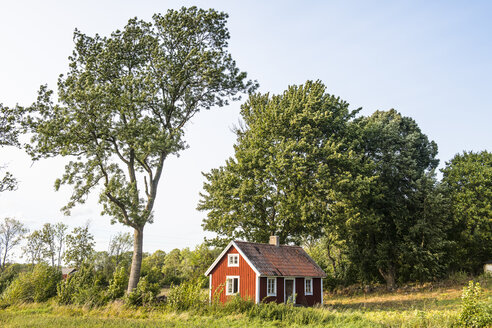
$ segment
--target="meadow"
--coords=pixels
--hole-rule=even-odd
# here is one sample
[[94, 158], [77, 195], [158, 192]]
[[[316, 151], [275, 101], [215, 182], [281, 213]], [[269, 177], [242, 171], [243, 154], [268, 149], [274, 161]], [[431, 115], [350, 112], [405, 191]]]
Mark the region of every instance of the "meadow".
[[[164, 306], [140, 307], [131, 308], [118, 301], [101, 307], [75, 306], [61, 306], [52, 301], [43, 303], [23, 304], [8, 307], [0, 311], [0, 322], [2, 327], [161, 327], [375, 327], [455, 327], [461, 310], [461, 297], [464, 283], [448, 284], [432, 284], [409, 286], [390, 293], [386, 292], [359, 293], [352, 295], [344, 295], [326, 294], [324, 307], [308, 308], [271, 305], [250, 306], [242, 302], [237, 302], [228, 306], [209, 306], [206, 310], [202, 309], [181, 312], [171, 311]], [[492, 278], [481, 280], [483, 291], [483, 301], [492, 302]]]

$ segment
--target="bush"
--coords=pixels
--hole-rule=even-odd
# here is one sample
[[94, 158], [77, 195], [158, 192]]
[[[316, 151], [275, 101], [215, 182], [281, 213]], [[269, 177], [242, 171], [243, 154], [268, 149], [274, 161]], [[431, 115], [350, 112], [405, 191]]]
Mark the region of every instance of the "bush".
[[88, 264], [83, 264], [75, 273], [60, 283], [57, 287], [58, 303], [61, 304], [71, 304], [95, 306], [102, 305], [108, 302], [108, 298], [93, 266]]
[[15, 263], [8, 266], [1, 272], [0, 277], [0, 294], [18, 277], [21, 272], [26, 271], [27, 267], [26, 265], [23, 265]]
[[126, 303], [131, 306], [150, 305], [155, 302], [156, 297], [160, 290], [159, 284], [150, 282], [147, 276], [140, 278], [136, 288], [130, 293], [126, 297]]
[[200, 308], [208, 303], [208, 299], [207, 295], [203, 292], [202, 285], [202, 281], [186, 281], [178, 285], [172, 285], [168, 295], [168, 306], [172, 309], [177, 311], [181, 311]]
[[28, 302], [43, 302], [56, 295], [57, 287], [58, 282], [62, 279], [62, 273], [56, 268], [51, 267], [46, 264], [39, 264], [34, 267], [33, 271], [21, 273], [6, 289], [2, 295], [2, 301], [7, 304], [23, 303]]
[[128, 274], [126, 266], [119, 266], [115, 271], [109, 285], [107, 295], [110, 300], [114, 300], [123, 297], [125, 293], [129, 278], [128, 279]]
[[459, 326], [466, 327], [480, 328], [481, 327], [488, 327], [492, 325], [492, 307], [490, 304], [486, 304], [482, 299], [483, 295], [480, 284], [470, 281], [467, 287], [464, 287], [462, 297], [462, 310], [459, 317]]

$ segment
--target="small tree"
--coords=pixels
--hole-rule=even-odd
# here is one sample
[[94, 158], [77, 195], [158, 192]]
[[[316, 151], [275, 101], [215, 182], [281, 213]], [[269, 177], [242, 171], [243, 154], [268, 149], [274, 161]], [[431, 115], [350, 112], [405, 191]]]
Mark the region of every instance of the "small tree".
[[42, 232], [38, 230], [36, 230], [26, 237], [26, 244], [23, 248], [23, 253], [31, 263], [34, 267], [34, 264], [38, 264], [42, 262], [45, 254], [46, 254], [46, 246], [44, 242]]
[[55, 235], [56, 233], [55, 228], [56, 227], [49, 223], [45, 223], [41, 231], [42, 240], [44, 244], [44, 251], [43, 256], [47, 258], [51, 261], [51, 266], [55, 267], [56, 249], [56, 244]]
[[64, 244], [66, 232], [68, 228], [68, 226], [60, 222], [54, 226], [54, 235], [56, 247], [57, 259], [57, 265], [60, 269], [61, 263]]
[[3, 254], [0, 254], [2, 262], [1, 263], [1, 267], [2, 271], [5, 267], [6, 261], [8, 259], [9, 253], [14, 247], [18, 245], [28, 231], [21, 222], [12, 218], [5, 218], [3, 222], [0, 225], [0, 248], [3, 252]]
[[94, 253], [94, 248], [95, 244], [93, 240], [94, 239], [93, 235], [89, 232], [89, 228], [88, 224], [82, 227], [78, 227], [74, 228], [72, 232], [66, 236], [66, 251], [64, 255], [64, 259], [67, 264], [72, 264], [78, 267], [85, 261], [91, 258]]
[[120, 232], [115, 236], [110, 239], [109, 248], [109, 256], [114, 258], [115, 266], [116, 267], [119, 265], [122, 255], [130, 251], [133, 243], [133, 239], [130, 233], [124, 233]]

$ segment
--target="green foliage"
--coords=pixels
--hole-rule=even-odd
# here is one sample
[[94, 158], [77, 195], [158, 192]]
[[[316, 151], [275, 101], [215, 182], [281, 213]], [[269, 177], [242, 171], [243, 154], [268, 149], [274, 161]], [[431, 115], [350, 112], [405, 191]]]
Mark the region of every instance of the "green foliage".
[[352, 173], [352, 164], [358, 162], [355, 154], [351, 152], [346, 139], [350, 133], [349, 123], [358, 111], [350, 111], [348, 103], [326, 93], [326, 87], [320, 82], [307, 81], [304, 85], [289, 87], [282, 95], [259, 94], [251, 95], [241, 109], [244, 126], [236, 130], [237, 139], [234, 157], [227, 160], [224, 166], [204, 174], [206, 180], [198, 209], [208, 212], [203, 225], [205, 230], [213, 231], [223, 238], [267, 242], [270, 235], [279, 235], [281, 243], [295, 242], [300, 244], [302, 236], [320, 237], [330, 214], [330, 207], [339, 201], [341, 190], [351, 190], [356, 180]]
[[[356, 120], [356, 131], [355, 150], [365, 156], [359, 167], [363, 174], [374, 177], [368, 193], [353, 195], [344, 210], [339, 216], [338, 230], [341, 238], [346, 241], [349, 249], [351, 261], [358, 266], [360, 273], [365, 280], [370, 280], [379, 274], [385, 279], [388, 287], [394, 288], [397, 278], [402, 272], [402, 265], [408, 261], [412, 261], [411, 269], [420, 264], [416, 277], [431, 278], [438, 269], [438, 265], [442, 246], [440, 236], [443, 236], [441, 217], [434, 212], [427, 211], [427, 204], [435, 186], [434, 169], [438, 166], [437, 145], [423, 134], [415, 121], [408, 117], [404, 117], [394, 110], [384, 112], [377, 111], [369, 117], [363, 117]], [[428, 266], [431, 271], [425, 271]]]
[[60, 283], [57, 287], [57, 300], [59, 304], [72, 304], [94, 306], [105, 304], [108, 299], [106, 294], [104, 291], [104, 286], [101, 285], [93, 265], [85, 263], [80, 266], [76, 272]]
[[138, 283], [136, 288], [131, 292], [126, 295], [125, 300], [128, 305], [135, 306], [145, 306], [152, 305], [155, 301], [156, 297], [160, 290], [159, 284], [151, 282], [149, 278], [146, 276], [140, 279]]
[[[5, 107], [0, 102], [0, 148], [4, 146], [19, 146], [18, 139], [19, 129], [17, 128], [16, 123], [18, 120], [18, 113], [9, 109]], [[4, 176], [0, 176], [0, 193], [6, 191], [12, 191], [16, 189], [18, 182], [12, 174], [7, 171]], [[5, 168], [1, 165], [4, 163], [0, 163], [0, 171]]]
[[[240, 99], [240, 93], [254, 91], [258, 84], [246, 79], [246, 73], [240, 71], [228, 50], [229, 33], [226, 27], [227, 14], [218, 11], [184, 7], [178, 10], [170, 10], [164, 15], [156, 14], [150, 23], [133, 17], [123, 28], [106, 37], [98, 35], [88, 36], [75, 29], [74, 37], [75, 49], [69, 59], [69, 71], [64, 75], [60, 75], [58, 82], [58, 102], [53, 101], [53, 91], [41, 85], [37, 102], [25, 109], [24, 123], [34, 135], [26, 148], [34, 159], [57, 156], [70, 156], [71, 160], [66, 166], [64, 175], [54, 183], [56, 190], [66, 184], [73, 186], [74, 191], [69, 202], [63, 209], [67, 215], [77, 203], [84, 203], [87, 197], [94, 189], [100, 190], [99, 201], [103, 207], [103, 213], [112, 217], [111, 223], [119, 222], [135, 229], [136, 245], [141, 245], [144, 225], [153, 221], [153, 209], [165, 160], [187, 147], [184, 137], [186, 123], [201, 110], [227, 105], [229, 101]], [[135, 261], [130, 269], [129, 290], [135, 288], [139, 278], [142, 248], [135, 247]]]
[[18, 277], [21, 272], [26, 271], [27, 267], [26, 265], [18, 264], [19, 263], [15, 263], [8, 266], [2, 271], [0, 273], [0, 294]]
[[28, 231], [25, 227], [23, 223], [13, 218], [7, 218], [9, 217], [3, 219], [3, 222], [0, 223], [0, 256], [1, 262], [0, 269], [2, 270], [5, 268], [10, 251], [20, 243], [24, 236]]
[[26, 244], [23, 248], [23, 256], [26, 256], [29, 262], [33, 265], [37, 263], [41, 263], [44, 257], [43, 254], [45, 250], [45, 246], [43, 240], [42, 231], [37, 230], [29, 234], [26, 238]]
[[466, 152], [457, 155], [447, 163], [443, 170], [442, 187], [443, 194], [448, 200], [448, 218], [452, 225], [448, 232], [448, 238], [456, 242], [449, 252], [454, 255], [452, 260], [452, 270], [465, 270], [469, 272], [478, 273], [482, 270], [483, 263], [489, 260], [492, 253], [492, 153], [485, 151], [476, 153], [472, 152]]
[[81, 266], [83, 262], [91, 258], [92, 255], [94, 255], [94, 248], [95, 244], [93, 235], [89, 232], [89, 228], [88, 224], [82, 227], [78, 227], [74, 228], [72, 232], [66, 236], [66, 250], [64, 254], [64, 258], [66, 263], [71, 263], [77, 267]]
[[203, 290], [201, 281], [190, 280], [184, 282], [179, 285], [172, 285], [169, 291], [168, 296], [167, 302], [169, 307], [173, 310], [178, 311], [183, 311], [201, 308], [208, 303], [208, 296]]
[[475, 328], [488, 327], [492, 326], [492, 304], [489, 302], [488, 304], [483, 301], [483, 293], [480, 284], [470, 281], [467, 287], [463, 287], [462, 302], [462, 310], [459, 317], [458, 324], [462, 327], [471, 327]]
[[107, 293], [109, 300], [114, 300], [123, 297], [125, 293], [126, 288], [128, 284], [128, 271], [125, 266], [120, 266], [115, 270], [112, 278], [108, 287]]
[[51, 267], [45, 264], [39, 264], [34, 267], [33, 271], [20, 273], [18, 277], [6, 288], [1, 297], [3, 303], [10, 304], [32, 302], [43, 302], [56, 295], [57, 285], [62, 277], [61, 272], [56, 268]]

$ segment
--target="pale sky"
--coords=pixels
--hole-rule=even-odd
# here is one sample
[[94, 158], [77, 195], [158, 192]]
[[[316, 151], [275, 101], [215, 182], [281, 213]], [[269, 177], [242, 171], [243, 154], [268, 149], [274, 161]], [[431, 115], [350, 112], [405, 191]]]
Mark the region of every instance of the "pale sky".
[[[229, 14], [230, 50], [239, 67], [260, 83], [260, 92], [280, 93], [289, 85], [319, 79], [326, 84], [329, 92], [349, 102], [353, 108], [363, 107], [362, 114], [369, 115], [376, 110], [396, 109], [404, 115], [414, 118], [425, 133], [438, 144], [441, 165], [463, 150], [492, 150], [492, 19], [492, 2], [480, 1], [185, 1], [18, 1], [0, 1], [0, 103], [9, 106], [30, 104], [35, 100], [39, 86], [44, 83], [55, 89], [58, 75], [67, 71], [68, 58], [73, 48], [72, 36], [75, 27], [89, 35], [96, 33], [106, 35], [123, 27], [128, 19], [135, 16], [147, 20], [155, 13], [165, 13], [167, 9], [191, 5], [224, 11]], [[144, 234], [144, 252], [194, 246], [202, 242], [205, 235], [200, 223], [206, 214], [195, 210], [204, 181], [201, 173], [224, 164], [226, 158], [233, 155], [234, 135], [230, 128], [239, 121], [240, 101], [226, 107], [200, 112], [186, 128], [186, 139], [191, 147], [166, 162], [155, 205], [155, 223], [146, 226]], [[53, 187], [55, 179], [61, 176], [66, 160], [62, 158], [33, 162], [20, 150], [4, 148], [0, 150], [0, 164], [8, 164], [10, 170], [20, 181], [18, 191], [0, 194], [0, 218], [12, 216], [27, 224], [31, 230], [38, 229], [43, 223], [62, 221], [73, 227], [90, 220], [98, 251], [107, 249], [110, 236], [120, 231], [131, 231], [119, 224], [110, 225], [109, 218], [100, 216], [101, 209], [95, 193], [84, 205], [77, 206], [70, 217], [63, 216], [59, 209], [68, 201], [71, 190], [68, 186], [56, 193]]]

